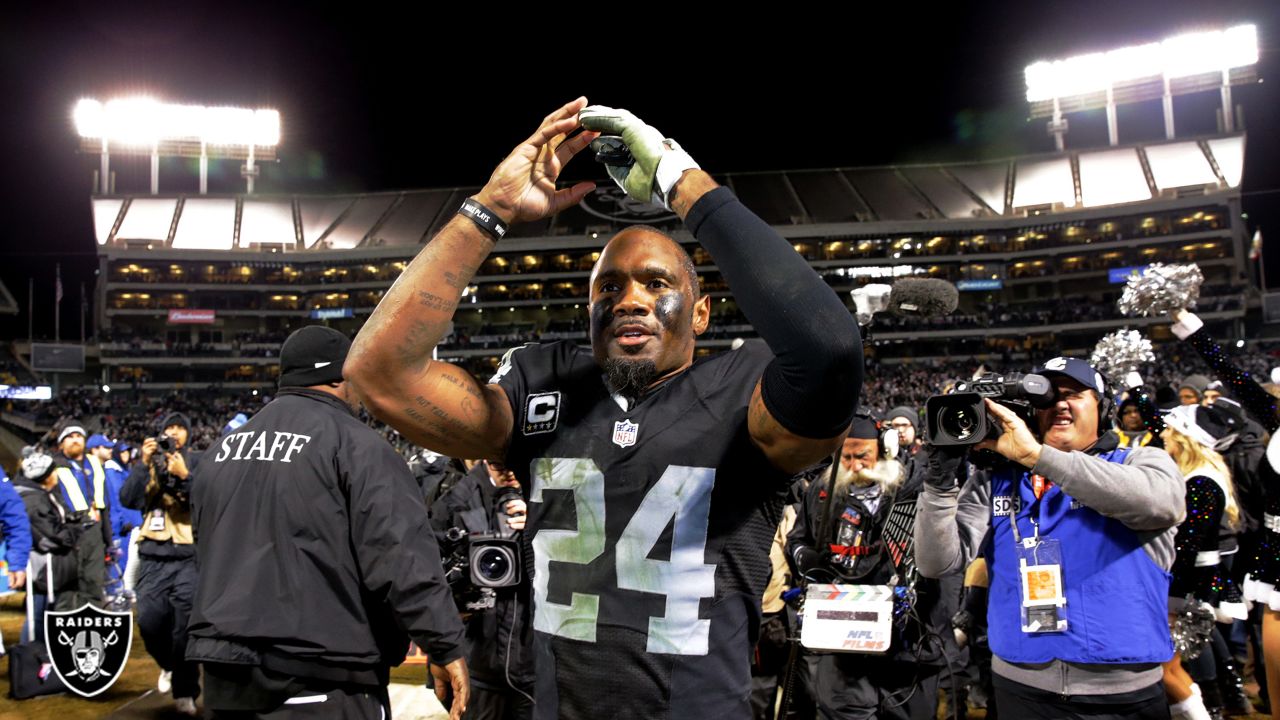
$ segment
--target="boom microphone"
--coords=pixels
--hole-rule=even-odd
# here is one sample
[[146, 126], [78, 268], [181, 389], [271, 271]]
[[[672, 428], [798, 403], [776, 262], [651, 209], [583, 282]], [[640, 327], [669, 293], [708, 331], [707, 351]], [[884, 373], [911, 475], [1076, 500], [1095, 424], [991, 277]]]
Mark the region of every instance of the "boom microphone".
[[934, 278], [902, 278], [894, 283], [888, 300], [888, 309], [901, 316], [934, 317], [949, 315], [958, 307], [958, 289], [948, 281]]

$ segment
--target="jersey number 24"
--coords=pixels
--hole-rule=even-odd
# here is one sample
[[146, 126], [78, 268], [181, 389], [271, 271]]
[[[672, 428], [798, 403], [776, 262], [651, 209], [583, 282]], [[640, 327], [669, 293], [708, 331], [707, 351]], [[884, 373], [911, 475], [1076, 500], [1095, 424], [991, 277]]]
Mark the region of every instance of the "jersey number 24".
[[[671, 465], [648, 492], [618, 540], [615, 552], [617, 581], [619, 588], [666, 596], [665, 615], [649, 618], [647, 646], [648, 652], [687, 655], [707, 655], [711, 621], [698, 618], [700, 600], [714, 596], [715, 565], [704, 563], [714, 469]], [[578, 526], [576, 530], [542, 529], [533, 538], [534, 557], [535, 629], [552, 635], [595, 643], [600, 595], [573, 591], [569, 605], [548, 601], [551, 562], [589, 564], [606, 552], [604, 476], [592, 459], [580, 458], [543, 458], [533, 461], [530, 502], [542, 503], [544, 490], [567, 490], [573, 493]], [[671, 560], [654, 560], [647, 557], [674, 516]]]

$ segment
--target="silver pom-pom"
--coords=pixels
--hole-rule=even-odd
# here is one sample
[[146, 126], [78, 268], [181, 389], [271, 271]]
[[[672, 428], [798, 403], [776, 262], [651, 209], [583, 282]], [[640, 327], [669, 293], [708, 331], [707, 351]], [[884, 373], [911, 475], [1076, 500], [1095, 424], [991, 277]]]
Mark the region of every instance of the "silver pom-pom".
[[1210, 642], [1215, 623], [1213, 610], [1189, 596], [1181, 611], [1174, 616], [1170, 624], [1170, 629], [1176, 652], [1186, 660], [1193, 660], [1201, 654]]
[[1148, 316], [1173, 313], [1181, 309], [1194, 308], [1199, 295], [1199, 291], [1204, 276], [1196, 264], [1168, 265], [1153, 262], [1140, 276], [1133, 276], [1128, 279], [1126, 287], [1117, 305], [1121, 313], [1128, 316]]
[[1155, 362], [1152, 343], [1136, 330], [1118, 330], [1101, 338], [1094, 349], [1090, 359], [1090, 364], [1107, 378], [1115, 389], [1124, 390], [1123, 384], [1127, 375], [1132, 372], [1137, 372], [1143, 365]]

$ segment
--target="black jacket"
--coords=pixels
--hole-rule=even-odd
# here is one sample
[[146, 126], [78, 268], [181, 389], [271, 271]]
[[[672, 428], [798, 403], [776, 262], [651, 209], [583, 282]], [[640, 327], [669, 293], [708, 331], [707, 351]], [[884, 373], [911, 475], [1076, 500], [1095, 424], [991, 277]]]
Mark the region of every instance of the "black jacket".
[[[466, 622], [466, 632], [472, 648], [468, 656], [468, 668], [473, 679], [499, 688], [512, 687], [525, 692], [533, 692], [534, 672], [531, 660], [533, 632], [530, 616], [528, 568], [521, 575], [526, 580], [517, 587], [497, 589], [493, 608], [473, 614]], [[500, 526], [502, 509], [496, 506], [500, 490], [494, 486], [484, 465], [478, 464], [432, 505], [431, 521], [442, 547], [447, 543], [445, 532], [454, 527], [463, 529], [468, 533], [509, 533], [509, 528]]]
[[[20, 476], [11, 481], [23, 501], [31, 525], [32, 553], [55, 555], [54, 590], [70, 587], [76, 581], [76, 563], [68, 559], [86, 528], [85, 524], [73, 520], [74, 514], [64, 507], [60, 491], [57, 487], [51, 492], [34, 482]], [[31, 578], [36, 591], [40, 593], [46, 592], [43, 573], [40, 578]]]
[[[886, 585], [894, 578], [896, 571], [892, 555], [887, 547], [883, 532], [895, 502], [907, 501], [917, 497], [922, 486], [923, 472], [910, 473], [909, 467], [904, 466], [902, 483], [891, 496], [880, 495], [873, 511], [858, 494], [849, 491], [844, 498], [833, 498], [829, 505], [828, 538], [817, 539], [830, 476], [826, 471], [813, 480], [800, 504], [796, 522], [787, 539], [787, 557], [795, 559], [798, 547], [817, 549], [822, 559], [822, 566], [830, 576], [829, 582], [847, 584]], [[915, 583], [916, 599], [913, 615], [905, 625], [894, 624], [891, 648], [882, 656], [893, 661], [935, 667], [945, 665], [942, 632], [950, 633], [948, 613], [937, 581], [921, 577]], [[855, 553], [856, 562], [849, 570], [830, 564], [831, 549], [838, 545], [841, 517], [851, 518], [863, 534], [858, 548], [863, 554]]]
[[463, 629], [446, 584], [425, 504], [406, 464], [383, 438], [359, 421], [340, 399], [321, 392], [289, 387], [239, 429], [209, 448], [191, 495], [199, 577], [190, 623], [189, 660], [258, 665], [294, 676], [366, 684], [385, 684], [388, 668], [403, 661], [411, 638], [439, 664], [464, 656]]
[[[150, 465], [140, 461], [133, 464], [120, 492], [120, 501], [122, 506], [142, 512], [144, 528], [152, 512], [161, 506], [162, 497], [167, 491], [148, 493], [147, 488], [151, 475]], [[144, 537], [139, 540], [138, 555], [143, 556], [170, 559], [188, 559], [194, 557], [194, 546], [169, 542], [158, 542]], [[170, 478], [175, 489], [174, 496], [187, 496], [194, 481], [196, 469], [202, 460], [203, 453], [191, 450], [188, 445], [178, 450], [188, 468], [188, 477], [184, 480]], [[162, 452], [157, 449], [155, 457], [160, 457]]]

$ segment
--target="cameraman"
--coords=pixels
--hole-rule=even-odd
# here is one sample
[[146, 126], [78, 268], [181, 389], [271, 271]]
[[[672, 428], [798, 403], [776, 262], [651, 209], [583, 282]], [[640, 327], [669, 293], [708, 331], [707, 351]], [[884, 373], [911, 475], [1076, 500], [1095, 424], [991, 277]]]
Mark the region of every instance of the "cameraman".
[[[525, 720], [532, 717], [534, 680], [531, 660], [532, 626], [529, 622], [528, 570], [521, 570], [521, 583], [515, 587], [494, 588], [493, 606], [466, 617], [466, 632], [471, 644], [468, 664], [471, 671], [472, 697], [464, 716], [465, 720]], [[443, 548], [453, 544], [446, 535], [450, 529], [457, 528], [469, 535], [492, 534], [509, 537], [524, 529], [526, 506], [519, 493], [520, 485], [514, 474], [500, 462], [482, 460], [433, 504], [431, 509], [432, 525]], [[469, 542], [460, 540], [454, 558], [465, 558]], [[466, 585], [465, 591], [472, 591], [468, 572], [458, 582]]]
[[[811, 483], [801, 504], [795, 525], [787, 537], [787, 551], [799, 575], [812, 581], [873, 586], [908, 585], [889, 547], [893, 539], [886, 531], [895, 503], [911, 499], [919, 490], [910, 486], [904, 465], [888, 455], [880, 429], [870, 415], [857, 413], [842, 447], [833, 487], [825, 474]], [[932, 720], [937, 714], [939, 672], [945, 664], [940, 630], [946, 628], [948, 616], [940, 607], [937, 583], [927, 579], [915, 587], [919, 594], [912, 613], [902, 626], [895, 625], [889, 650], [883, 654], [813, 652], [809, 661], [813, 696], [820, 718], [873, 718], [905, 720]]]
[[[1119, 447], [1115, 434], [1103, 432], [1109, 404], [1103, 377], [1082, 359], [1056, 357], [1035, 370], [1054, 385], [1056, 403], [1034, 413], [1035, 432], [1012, 410], [987, 398], [984, 406], [1001, 433], [972, 447], [996, 452], [1001, 458], [991, 469], [968, 473], [963, 463], [968, 447], [929, 447], [929, 469], [915, 525], [918, 570], [933, 578], [960, 571], [973, 558], [990, 526], [993, 538], [986, 556], [990, 574], [988, 624], [996, 707], [1001, 717], [1169, 718], [1169, 711], [1161, 683], [1161, 664], [1174, 655], [1167, 622], [1168, 572], [1175, 556], [1174, 533], [1184, 514], [1184, 483], [1172, 459], [1163, 450]], [[966, 484], [958, 488], [957, 478], [969, 474]]]
[[187, 627], [197, 578], [189, 496], [191, 477], [202, 455], [186, 447], [190, 436], [190, 421], [182, 413], [171, 413], [163, 420], [163, 435], [143, 441], [139, 462], [132, 469], [120, 493], [121, 504], [142, 513], [138, 558], [139, 566], [136, 586], [138, 624], [148, 652], [162, 669], [157, 688], [163, 693], [171, 691], [178, 713], [196, 715], [195, 699], [199, 694], [199, 671], [196, 663], [186, 661]]

